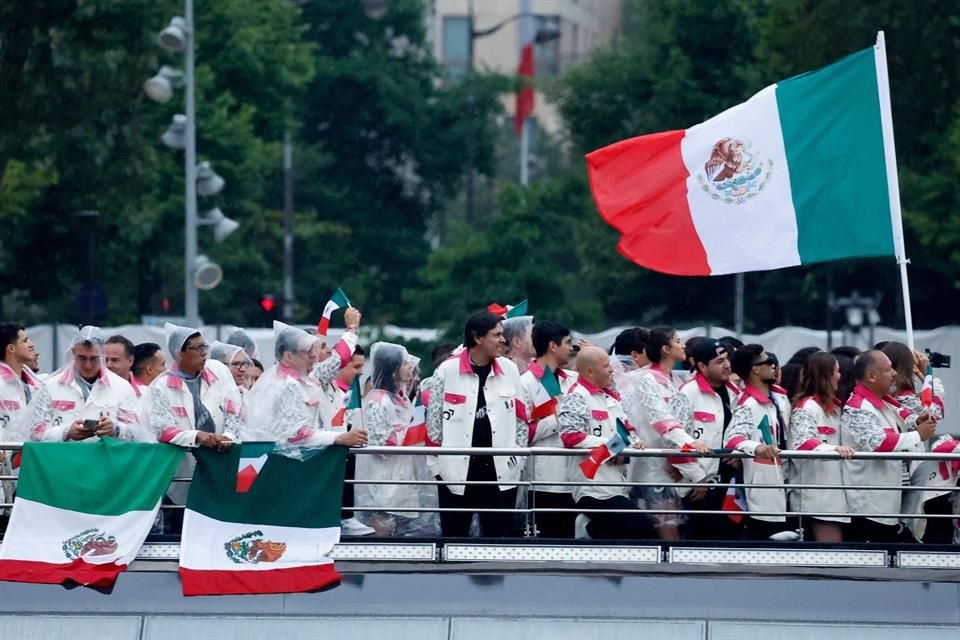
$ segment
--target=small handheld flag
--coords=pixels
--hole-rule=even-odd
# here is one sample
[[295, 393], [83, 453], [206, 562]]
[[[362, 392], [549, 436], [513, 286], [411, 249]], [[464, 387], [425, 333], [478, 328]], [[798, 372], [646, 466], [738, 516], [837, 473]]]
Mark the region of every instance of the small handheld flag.
[[933, 403], [933, 370], [932, 366], [928, 364], [920, 393], [920, 397], [923, 407], [929, 409]]
[[318, 324], [318, 334], [326, 337], [328, 330], [332, 313], [338, 309], [350, 306], [350, 302], [341, 288], [338, 288], [331, 297], [324, 307], [321, 318]]
[[528, 300], [525, 299], [515, 305], [510, 305], [502, 306], [496, 303], [489, 304], [487, 308], [490, 312], [503, 318], [511, 318], [523, 316], [528, 314]]
[[628, 446], [631, 440], [628, 430], [622, 421], [618, 419], [616, 425], [616, 431], [607, 442], [596, 447], [590, 451], [588, 458], [579, 464], [580, 469], [587, 478], [592, 480], [602, 464], [618, 455]]
[[538, 421], [555, 414], [558, 402], [557, 398], [562, 395], [562, 391], [558, 379], [552, 370], [548, 367], [544, 367], [540, 384], [533, 399], [533, 409], [531, 417], [531, 421]]

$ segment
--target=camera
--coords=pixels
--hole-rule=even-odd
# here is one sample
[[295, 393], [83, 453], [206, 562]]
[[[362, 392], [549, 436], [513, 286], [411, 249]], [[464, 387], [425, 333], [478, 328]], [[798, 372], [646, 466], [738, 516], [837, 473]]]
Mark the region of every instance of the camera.
[[931, 367], [936, 368], [951, 368], [951, 357], [952, 356], [926, 349], [925, 351]]

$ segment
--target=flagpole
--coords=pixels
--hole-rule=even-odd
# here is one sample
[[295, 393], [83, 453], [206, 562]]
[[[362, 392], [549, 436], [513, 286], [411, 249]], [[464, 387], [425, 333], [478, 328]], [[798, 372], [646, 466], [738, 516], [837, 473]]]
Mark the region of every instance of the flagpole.
[[528, 117], [523, 123], [520, 142], [520, 151], [519, 156], [520, 168], [520, 184], [524, 187], [528, 186], [529, 182], [529, 151], [530, 121]]
[[874, 47], [880, 108], [882, 134], [884, 143], [884, 151], [895, 254], [899, 266], [907, 343], [912, 351], [914, 347], [914, 340], [912, 314], [907, 269], [909, 261], [906, 257], [895, 147], [884, 31], [877, 32], [877, 40]]

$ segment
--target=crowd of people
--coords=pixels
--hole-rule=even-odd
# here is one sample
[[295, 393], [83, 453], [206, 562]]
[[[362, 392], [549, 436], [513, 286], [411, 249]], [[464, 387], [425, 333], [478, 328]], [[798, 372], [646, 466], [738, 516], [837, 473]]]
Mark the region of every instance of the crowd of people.
[[[744, 344], [732, 337], [681, 339], [674, 327], [630, 328], [619, 334], [609, 351], [574, 338], [563, 324], [504, 315], [507, 309], [494, 306], [469, 317], [460, 346], [442, 345], [432, 353], [433, 374], [420, 379], [420, 360], [400, 345], [379, 341], [366, 350], [357, 343], [361, 312], [349, 306], [344, 313], [345, 330], [337, 341], [277, 322], [274, 327], [274, 365], [264, 370], [254, 342], [242, 329], [209, 344], [198, 329], [167, 324], [164, 344], [133, 344], [124, 336], [105, 337], [97, 327], [82, 327], [70, 345], [70, 363], [56, 372], [40, 374], [37, 351], [22, 325], [0, 324], [0, 427], [4, 441], [84, 441], [106, 436], [129, 441], [153, 441], [225, 451], [240, 441], [272, 441], [276, 452], [296, 458], [311, 448], [331, 445], [474, 448], [465, 455], [348, 455], [342, 522], [344, 535], [512, 537], [524, 533], [555, 539], [786, 540], [953, 543], [955, 526], [952, 515], [960, 461], [886, 460], [855, 455], [859, 452], [960, 452], [960, 442], [936, 429], [944, 416], [943, 386], [929, 371], [926, 356], [894, 341], [863, 352], [851, 347], [801, 349], [784, 365], [760, 344]], [[559, 447], [582, 450], [584, 456], [489, 455], [483, 448]], [[671, 456], [623, 456], [625, 447], [671, 449]], [[187, 485], [173, 483], [165, 501], [184, 505]], [[821, 452], [827, 457], [784, 459], [787, 450]], [[178, 510], [168, 510], [165, 530], [176, 531]], [[194, 457], [187, 456], [177, 475], [190, 475]], [[2, 470], [11, 474], [16, 461], [5, 455]], [[15, 487], [2, 485], [8, 500]], [[534, 508], [533, 529], [525, 516]]]

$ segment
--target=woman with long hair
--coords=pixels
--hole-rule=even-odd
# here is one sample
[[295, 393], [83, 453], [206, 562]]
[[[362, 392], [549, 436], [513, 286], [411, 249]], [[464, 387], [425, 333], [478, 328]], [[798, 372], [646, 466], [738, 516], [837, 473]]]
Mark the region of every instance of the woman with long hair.
[[[848, 459], [853, 455], [853, 449], [841, 445], [839, 428], [841, 404], [837, 397], [840, 369], [836, 358], [827, 352], [817, 352], [810, 356], [805, 368], [802, 385], [795, 396], [790, 422], [790, 449], [824, 452], [833, 451]], [[801, 489], [792, 494], [792, 505], [795, 511], [831, 514], [813, 518], [813, 537], [818, 542], [843, 542], [843, 525], [850, 522], [845, 494], [842, 489], [819, 489]], [[843, 481], [841, 471], [842, 462], [830, 459], [816, 460], [797, 460], [794, 466], [798, 484], [812, 485], [817, 484], [841, 485]]]
[[[439, 533], [439, 523], [435, 513], [392, 511], [393, 508], [435, 508], [437, 504], [436, 490], [434, 486], [386, 484], [393, 481], [429, 480], [425, 456], [409, 455], [360, 455], [357, 462], [356, 475], [357, 480], [378, 481], [385, 484], [359, 484], [356, 489], [355, 500], [356, 510], [365, 512], [361, 518], [381, 536], [430, 535]], [[368, 432], [370, 446], [425, 446], [425, 431], [420, 420], [415, 418], [415, 406], [409, 398], [420, 359], [410, 355], [403, 346], [379, 341], [371, 347], [372, 389], [362, 400], [362, 421]]]
[[[923, 356], [902, 343], [890, 341], [883, 346], [882, 351], [889, 358], [896, 373], [895, 381], [891, 393], [903, 408], [915, 414], [929, 412], [938, 422], [943, 418], [942, 386], [937, 378], [933, 381], [933, 403], [924, 407], [920, 394], [927, 363]], [[904, 474], [910, 476], [910, 484], [917, 486], [941, 486], [945, 488], [956, 485], [957, 475], [950, 464], [941, 465], [938, 461], [915, 461], [904, 463]], [[924, 491], [904, 491], [902, 512], [906, 514], [916, 513], [952, 515], [951, 493], [943, 490]], [[953, 518], [938, 518], [928, 519], [918, 518], [906, 522], [917, 540], [930, 543], [952, 544], [954, 535]], [[938, 434], [924, 444], [918, 445], [917, 451], [952, 452], [960, 443], [947, 434]]]

